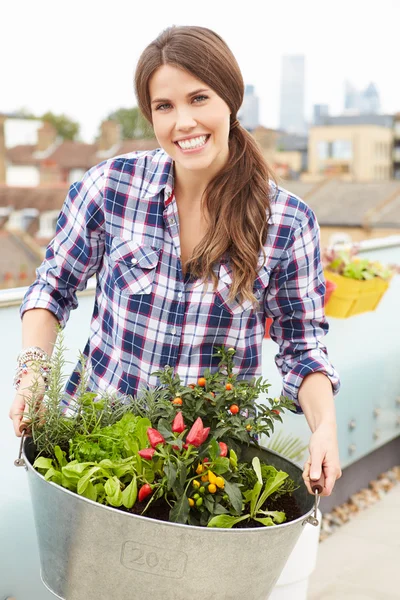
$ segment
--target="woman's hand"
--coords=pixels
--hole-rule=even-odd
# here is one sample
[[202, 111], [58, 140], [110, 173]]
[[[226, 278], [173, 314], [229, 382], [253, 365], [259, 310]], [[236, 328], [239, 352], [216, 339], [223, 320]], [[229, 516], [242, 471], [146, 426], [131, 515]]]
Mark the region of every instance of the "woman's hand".
[[311, 488], [312, 482], [318, 480], [323, 472], [325, 479], [325, 484], [321, 496], [328, 496], [332, 493], [336, 480], [340, 478], [342, 474], [340, 465], [336, 426], [331, 424], [321, 424], [314, 432], [310, 438], [309, 449], [310, 455], [304, 466], [303, 474], [303, 478], [309, 492], [314, 494]]
[[26, 414], [22, 414], [28, 412], [32, 398], [32, 392], [30, 388], [35, 387], [35, 401], [38, 410], [43, 411], [44, 409], [42, 402], [45, 390], [45, 385], [42, 379], [35, 373], [29, 372], [22, 376], [21, 382], [9, 412], [9, 417], [13, 422], [14, 432], [17, 437], [21, 437], [23, 429], [29, 430], [29, 421]]

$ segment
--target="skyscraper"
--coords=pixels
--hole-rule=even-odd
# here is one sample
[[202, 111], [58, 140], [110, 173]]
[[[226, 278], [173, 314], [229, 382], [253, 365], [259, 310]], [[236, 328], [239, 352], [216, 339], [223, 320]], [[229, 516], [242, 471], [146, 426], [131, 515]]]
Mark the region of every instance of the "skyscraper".
[[319, 125], [323, 124], [324, 120], [324, 117], [328, 117], [329, 115], [329, 106], [325, 104], [315, 104], [313, 110], [313, 124], [315, 125]]
[[381, 109], [380, 104], [380, 100], [378, 91], [374, 83], [371, 82], [364, 90], [360, 91], [347, 81], [346, 80], [345, 85], [344, 106], [345, 112], [349, 112], [357, 114], [379, 114]]
[[304, 55], [287, 55], [282, 57], [282, 69], [280, 99], [280, 128], [290, 133], [304, 134], [306, 130], [305, 115], [305, 59]]
[[245, 89], [243, 102], [238, 114], [238, 118], [242, 126], [246, 129], [250, 131], [254, 129], [260, 124], [259, 119], [259, 98], [255, 94], [254, 85], [246, 85]]

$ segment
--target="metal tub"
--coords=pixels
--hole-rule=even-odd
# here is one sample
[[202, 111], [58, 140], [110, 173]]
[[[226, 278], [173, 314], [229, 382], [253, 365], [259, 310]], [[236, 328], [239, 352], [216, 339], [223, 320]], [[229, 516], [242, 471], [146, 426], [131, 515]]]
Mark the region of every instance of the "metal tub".
[[40, 556], [42, 582], [53, 594], [65, 600], [165, 600], [245, 600], [267, 600], [314, 506], [314, 499], [307, 491], [302, 479], [302, 472], [297, 465], [266, 449], [244, 448], [241, 459], [249, 461], [255, 456], [287, 472], [300, 486], [295, 495], [303, 516], [294, 521], [271, 527], [247, 529], [212, 529], [169, 523], [127, 513], [95, 503], [45, 480], [32, 466], [34, 459], [34, 447], [30, 438], [25, 438], [22, 453], [28, 475]]

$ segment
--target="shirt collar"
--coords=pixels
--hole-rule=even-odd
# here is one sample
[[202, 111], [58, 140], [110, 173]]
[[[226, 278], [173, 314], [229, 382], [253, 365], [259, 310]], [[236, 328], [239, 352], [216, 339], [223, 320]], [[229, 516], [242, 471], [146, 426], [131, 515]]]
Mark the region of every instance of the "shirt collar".
[[164, 204], [171, 197], [174, 187], [174, 175], [173, 162], [172, 158], [161, 149], [157, 149], [153, 156], [145, 177], [145, 182], [143, 188], [143, 194], [144, 198], [149, 198], [157, 196], [160, 192], [164, 190]]

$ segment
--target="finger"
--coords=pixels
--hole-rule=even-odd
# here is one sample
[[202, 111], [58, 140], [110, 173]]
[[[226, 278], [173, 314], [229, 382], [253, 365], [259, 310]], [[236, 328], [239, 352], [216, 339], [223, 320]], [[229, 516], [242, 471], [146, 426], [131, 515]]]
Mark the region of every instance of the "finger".
[[332, 492], [337, 479], [341, 476], [341, 471], [339, 467], [328, 467], [325, 469], [326, 473], [325, 486], [322, 495], [327, 496], [331, 495]]
[[323, 454], [319, 452], [314, 451], [311, 456], [310, 477], [311, 480], [315, 481], [319, 480], [322, 474], [322, 466], [325, 458]]
[[309, 462], [310, 458], [304, 465], [304, 468], [302, 476], [305, 484], [309, 493], [313, 494], [311, 487], [310, 480], [310, 469], [311, 463]]

